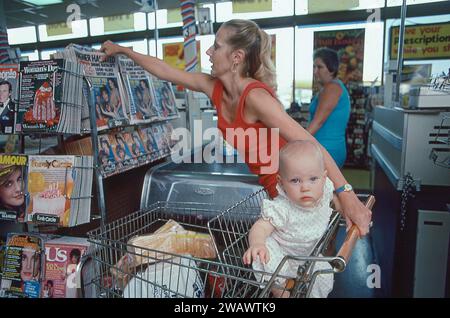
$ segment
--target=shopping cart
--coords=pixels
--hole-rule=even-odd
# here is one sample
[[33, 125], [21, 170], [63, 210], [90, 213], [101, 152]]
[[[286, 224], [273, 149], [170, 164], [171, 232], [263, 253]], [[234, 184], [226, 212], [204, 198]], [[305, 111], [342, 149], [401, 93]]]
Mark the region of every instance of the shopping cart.
[[[110, 223], [87, 234], [92, 245], [91, 251], [82, 261], [80, 265], [82, 291], [89, 290], [90, 297], [161, 298], [185, 297], [194, 298], [245, 298], [268, 297], [274, 279], [290, 280], [279, 273], [273, 274], [256, 271], [249, 267], [245, 267], [238, 259], [244, 250], [245, 235], [259, 215], [259, 205], [266, 192], [259, 191], [228, 209], [224, 212], [209, 204], [165, 202], [157, 202], [145, 210], [139, 211]], [[129, 244], [129, 240], [135, 236], [152, 233], [170, 220], [174, 220], [188, 230], [210, 234], [213, 239], [217, 257], [213, 259], [203, 259], [185, 255], [180, 255]], [[347, 252], [337, 257], [320, 257], [312, 255], [304, 259], [309, 262], [328, 261], [332, 263], [337, 271], [344, 269], [352, 248], [351, 243], [346, 243], [349, 247]], [[308, 286], [307, 282], [314, 278], [316, 274], [309, 278], [306, 274], [299, 275], [294, 287], [287, 286], [291, 291], [291, 296], [301, 296], [306, 294], [293, 292], [293, 287], [300, 290], [299, 285]], [[271, 275], [272, 279], [267, 282], [260, 282], [255, 279], [255, 275]], [[127, 266], [127, 260], [138, 258], [144, 260], [137, 266]], [[329, 226], [333, 229], [337, 228], [339, 217], [335, 215]], [[333, 234], [328, 230], [322, 242], [329, 241]], [[357, 232], [352, 239], [356, 242]]]
[[[258, 277], [265, 277], [266, 279], [258, 297], [269, 297], [274, 288], [281, 290], [279, 294], [283, 297], [309, 297], [315, 282], [319, 275], [326, 275], [343, 272], [347, 265], [353, 249], [359, 236], [359, 231], [354, 224], [348, 232], [344, 242], [337, 254], [334, 251], [334, 243], [339, 226], [345, 226], [345, 219], [335, 210], [330, 219], [326, 232], [317, 242], [309, 255], [286, 255], [273, 273], [251, 273], [233, 269], [247, 267], [243, 262], [243, 255], [249, 247], [248, 235], [252, 226], [260, 216], [260, 207], [263, 200], [268, 198], [267, 192], [262, 189], [223, 212], [207, 223], [212, 232], [223, 236], [214, 240], [218, 243], [216, 248], [220, 261], [231, 266], [223, 268], [229, 270], [228, 274], [248, 280]], [[290, 261], [298, 262], [297, 275], [294, 279], [281, 276], [282, 269]], [[359, 199], [365, 202], [366, 206], [371, 209], [375, 201], [374, 195], [358, 195]], [[330, 269], [317, 269], [316, 263], [327, 263], [331, 265]], [[284, 286], [278, 286], [280, 279], [286, 282]], [[336, 254], [335, 256], [324, 256], [322, 255]]]

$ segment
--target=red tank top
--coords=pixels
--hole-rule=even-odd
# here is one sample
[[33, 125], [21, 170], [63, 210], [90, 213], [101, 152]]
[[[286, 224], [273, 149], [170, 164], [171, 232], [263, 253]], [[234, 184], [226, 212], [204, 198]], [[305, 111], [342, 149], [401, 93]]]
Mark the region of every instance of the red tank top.
[[[287, 143], [278, 133], [270, 129], [259, 121], [253, 124], [247, 123], [244, 119], [244, 114], [245, 100], [249, 92], [255, 88], [262, 88], [268, 91], [275, 98], [273, 90], [263, 83], [258, 81], [255, 81], [248, 84], [240, 97], [236, 111], [234, 122], [230, 123], [223, 117], [221, 111], [223, 92], [223, 85], [220, 80], [216, 80], [212, 97], [212, 101], [216, 108], [218, 119], [218, 127], [226, 141], [235, 148], [248, 166], [250, 171], [259, 176], [259, 182], [268, 192], [272, 199], [278, 195], [276, 188], [279, 156], [278, 150]], [[279, 148], [272, 154], [272, 147]]]

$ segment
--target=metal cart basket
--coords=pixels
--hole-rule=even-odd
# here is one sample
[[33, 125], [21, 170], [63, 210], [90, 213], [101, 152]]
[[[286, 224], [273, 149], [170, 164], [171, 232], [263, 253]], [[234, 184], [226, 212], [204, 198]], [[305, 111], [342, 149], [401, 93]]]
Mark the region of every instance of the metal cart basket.
[[[212, 232], [223, 235], [214, 241], [219, 243], [225, 248], [215, 247], [221, 262], [231, 266], [223, 268], [229, 270], [228, 274], [248, 280], [255, 280], [256, 276], [261, 277], [265, 275], [267, 279], [257, 297], [269, 297], [279, 278], [286, 279], [281, 274], [283, 268], [288, 262], [293, 261], [299, 264], [296, 277], [287, 279], [285, 286], [276, 288], [281, 289], [278, 296], [285, 297], [309, 297], [314, 283], [319, 275], [325, 275], [344, 271], [351, 255], [352, 250], [359, 236], [358, 228], [354, 225], [348, 232], [345, 240], [337, 255], [334, 249], [334, 243], [339, 226], [345, 226], [345, 221], [339, 213], [334, 211], [330, 219], [327, 229], [323, 235], [315, 244], [309, 255], [286, 255], [273, 273], [254, 273], [238, 270], [234, 268], [248, 268], [243, 262], [243, 255], [249, 247], [249, 232], [252, 226], [260, 217], [260, 209], [262, 201], [269, 198], [267, 192], [262, 189], [226, 210], [207, 223]], [[371, 209], [376, 199], [370, 195], [358, 195], [359, 199], [365, 201], [367, 206]], [[331, 268], [327, 270], [318, 270], [315, 265], [320, 262], [330, 264]], [[336, 254], [336, 256], [322, 256]]]
[[[260, 202], [266, 195], [263, 190], [257, 192], [223, 212], [210, 204], [165, 202], [157, 202], [145, 210], [139, 211], [87, 233], [92, 246], [91, 252], [80, 264], [82, 290], [95, 290], [89, 294], [97, 297], [154, 298], [184, 297], [195, 298], [246, 298], [269, 297], [272, 284], [277, 279], [290, 280], [282, 275], [255, 271], [250, 267], [245, 267], [240, 259], [247, 243], [246, 234], [258, 216]], [[127, 242], [135, 236], [152, 233], [170, 220], [174, 220], [188, 230], [211, 235], [217, 255], [216, 259], [202, 259], [185, 255], [179, 255], [132, 245]], [[335, 271], [343, 271], [350, 252], [343, 256], [331, 257], [317, 257], [316, 251], [322, 252], [326, 247], [338, 225], [340, 217], [337, 213], [332, 219], [325, 235], [316, 246], [313, 255], [297, 258], [307, 261], [304, 269], [299, 267], [299, 274], [293, 285], [288, 283], [291, 297], [307, 296], [307, 288], [319, 273], [311, 273], [310, 264], [319, 261], [331, 262]], [[127, 260], [139, 257], [142, 261], [139, 266], [127, 266]], [[260, 282], [255, 279], [255, 274], [272, 276], [268, 282]], [[90, 262], [88, 275], [84, 275], [83, 267]], [[358, 237], [356, 233], [354, 242]]]

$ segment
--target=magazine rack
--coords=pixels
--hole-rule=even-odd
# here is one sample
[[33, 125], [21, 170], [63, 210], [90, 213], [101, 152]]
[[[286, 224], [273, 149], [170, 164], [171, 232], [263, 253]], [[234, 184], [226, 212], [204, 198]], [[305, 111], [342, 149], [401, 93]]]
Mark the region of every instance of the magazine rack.
[[[106, 176], [101, 174], [102, 166], [99, 160], [99, 151], [98, 138], [99, 134], [96, 123], [96, 111], [92, 104], [90, 98], [87, 103], [89, 110], [89, 118], [82, 116], [81, 121], [89, 119], [90, 129], [81, 127], [80, 136], [90, 134], [92, 146], [93, 167], [74, 167], [66, 168], [66, 177], [64, 187], [67, 190], [67, 174], [69, 169], [93, 169], [96, 187], [96, 191], [99, 214], [95, 215], [91, 215], [91, 221], [99, 219], [102, 228], [106, 222], [106, 206], [104, 188], [104, 180], [111, 176], [119, 174], [132, 169], [167, 157], [171, 152], [172, 145], [168, 145], [168, 147], [163, 149], [159, 149], [150, 153], [142, 154], [134, 158], [139, 163], [136, 165], [129, 166], [114, 173]], [[20, 152], [24, 154], [25, 148], [24, 137], [33, 135], [39, 137], [39, 155], [41, 152], [41, 141], [44, 136], [54, 136], [58, 137], [58, 145], [63, 142], [65, 133], [56, 131], [25, 131], [18, 132], [20, 139]], [[112, 129], [140, 126], [150, 126], [156, 123], [165, 122], [179, 117], [179, 115], [174, 115], [164, 118], [158, 118], [147, 123], [138, 124], [130, 124], [130, 122], [121, 122], [120, 125], [110, 125], [103, 131], [109, 131]], [[56, 67], [52, 74], [59, 72], [64, 72], [82, 79], [87, 85], [90, 94], [93, 88], [91, 78], [96, 76], [89, 76], [77, 73], [62, 67]], [[82, 108], [87, 106], [79, 104], [69, 103], [56, 99], [53, 94], [53, 101], [65, 106]], [[14, 216], [10, 213], [0, 214], [0, 220], [17, 221], [17, 212]], [[93, 195], [87, 196], [68, 197], [66, 191], [64, 190], [64, 198], [72, 200], [80, 200], [93, 198]], [[53, 222], [35, 222], [39, 225], [55, 225]], [[25, 197], [29, 198], [30, 195], [25, 184], [24, 187]]]

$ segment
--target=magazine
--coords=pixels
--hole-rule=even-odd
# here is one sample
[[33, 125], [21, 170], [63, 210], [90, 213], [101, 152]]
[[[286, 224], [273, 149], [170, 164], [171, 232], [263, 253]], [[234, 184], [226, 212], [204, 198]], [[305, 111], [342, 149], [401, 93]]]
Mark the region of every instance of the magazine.
[[20, 83], [20, 98], [17, 116], [17, 120], [16, 131], [31, 132], [49, 132], [56, 131], [60, 119], [62, 88], [62, 73], [56, 71], [60, 68], [63, 68], [63, 59], [38, 61], [24, 62], [20, 62], [20, 70], [21, 74]]
[[0, 133], [5, 134], [10, 134], [14, 133], [15, 124], [16, 118], [16, 109], [18, 101], [19, 68], [19, 64], [0, 64]]
[[149, 154], [144, 145], [145, 145], [143, 139], [142, 141], [141, 136], [138, 131], [133, 131], [131, 134], [132, 144], [131, 148], [133, 156], [138, 162], [139, 166], [141, 164], [145, 164], [149, 158], [148, 156]]
[[107, 177], [114, 174], [119, 171], [117, 157], [116, 159], [113, 139], [114, 137], [110, 138], [109, 134], [98, 135], [98, 161], [101, 168], [100, 172], [103, 177]]
[[178, 111], [176, 106], [175, 97], [171, 83], [160, 79], [154, 76], [151, 76], [152, 82], [153, 88], [154, 86], [155, 95], [159, 109], [160, 116], [159, 116], [161, 120], [178, 117]]
[[30, 202], [27, 208], [27, 221], [37, 223], [41, 222], [58, 224], [63, 226], [67, 226], [70, 215], [70, 208], [71, 202], [70, 198], [74, 185], [73, 167], [75, 163], [74, 156], [39, 156], [29, 155], [29, 167], [28, 190]]
[[127, 170], [135, 166], [135, 161], [131, 152], [131, 148], [129, 143], [130, 139], [126, 134], [127, 133], [115, 133], [113, 138], [115, 141], [115, 154], [119, 163], [121, 163], [122, 166], [120, 170]]
[[120, 79], [118, 65], [115, 57], [109, 57], [103, 62], [99, 62], [106, 54], [92, 49], [70, 44], [65, 50], [70, 50], [77, 61], [83, 66], [84, 74], [91, 85], [90, 89], [84, 84], [85, 95], [90, 97], [86, 101], [90, 107], [95, 109], [95, 114], [97, 130], [102, 130], [113, 127], [128, 125], [129, 121], [124, 104], [125, 96], [122, 83]]
[[10, 233], [8, 236], [5, 250], [4, 261], [0, 291], [0, 297], [23, 298], [21, 297], [32, 298], [38, 298], [40, 295], [41, 282], [43, 270], [42, 268], [45, 260], [44, 255], [44, 242], [43, 238], [37, 235], [28, 233]]
[[63, 237], [45, 241], [45, 273], [42, 283], [41, 298], [78, 298], [78, 288], [80, 288], [80, 282], [76, 276], [76, 268], [80, 261], [82, 256], [85, 255], [90, 245], [86, 238], [70, 237]]
[[0, 220], [6, 220], [24, 222], [26, 199], [25, 195], [27, 182], [27, 155], [0, 154]]
[[131, 59], [120, 57], [119, 59], [120, 71], [126, 88], [127, 94], [129, 97], [129, 110], [131, 123], [140, 123], [153, 121], [158, 119], [159, 114], [155, 104], [156, 102], [152, 85], [147, 72], [142, 67], [138, 65]]
[[152, 131], [155, 138], [157, 144], [158, 150], [160, 156], [164, 156], [170, 153], [169, 143], [168, 141], [162, 124], [160, 124], [152, 126]]

